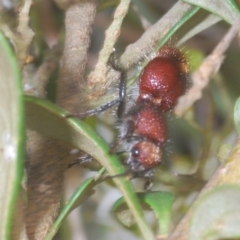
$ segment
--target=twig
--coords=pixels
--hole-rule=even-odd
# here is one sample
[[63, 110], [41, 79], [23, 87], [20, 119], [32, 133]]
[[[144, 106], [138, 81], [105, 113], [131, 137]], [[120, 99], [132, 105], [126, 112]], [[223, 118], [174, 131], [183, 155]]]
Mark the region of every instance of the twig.
[[28, 26], [30, 18], [29, 14], [31, 5], [32, 5], [32, 0], [25, 0], [24, 4], [19, 13], [19, 24], [17, 28], [18, 33], [21, 34], [20, 40], [17, 35], [14, 40], [16, 41], [17, 47], [17, 55], [20, 63], [23, 65], [25, 64], [28, 57], [28, 49], [30, 44], [31, 44], [34, 34], [32, 30]]
[[28, 56], [28, 49], [34, 35], [33, 31], [29, 28], [28, 23], [29, 25], [29, 15], [30, 9], [32, 2], [32, 0], [25, 0], [22, 7], [20, 8], [19, 15], [19, 23], [17, 29], [18, 34], [14, 34], [13, 32], [6, 24], [2, 23], [1, 25], [1, 29], [8, 38], [11, 39], [14, 45], [17, 57], [19, 61], [20, 67], [21, 67], [26, 63]]
[[92, 25], [94, 21], [95, 15], [96, 10], [95, 1], [92, 0], [87, 2], [84, 1], [74, 5], [70, 6], [66, 11], [65, 25], [66, 29], [64, 51], [62, 59], [62, 67], [60, 73], [60, 77], [58, 81], [58, 92], [57, 101], [60, 106], [69, 111], [75, 113], [80, 111], [78, 110], [82, 108], [81, 103], [85, 102], [84, 95], [84, 91], [82, 90], [85, 86], [85, 81], [84, 76], [87, 60], [88, 49], [90, 44], [90, 36], [92, 29]]
[[105, 39], [102, 50], [101, 50], [99, 54], [99, 58], [94, 71], [89, 74], [88, 79], [88, 89], [94, 91], [94, 94], [90, 94], [89, 97], [90, 99], [93, 98], [97, 99], [98, 97], [103, 95], [105, 91], [109, 86], [112, 82], [111, 78], [107, 78], [107, 73], [109, 70], [108, 64], [109, 58], [111, 54], [113, 51], [114, 46], [120, 34], [121, 27], [123, 20], [127, 13], [131, 0], [121, 0], [121, 1], [117, 8], [116, 9], [112, 23], [106, 31], [105, 35]]

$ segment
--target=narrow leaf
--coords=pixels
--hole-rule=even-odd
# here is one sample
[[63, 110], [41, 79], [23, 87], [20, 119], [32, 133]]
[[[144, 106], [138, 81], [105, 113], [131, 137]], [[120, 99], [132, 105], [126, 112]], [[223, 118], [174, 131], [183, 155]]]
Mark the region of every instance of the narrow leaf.
[[[146, 210], [150, 210], [154, 211], [159, 223], [160, 235], [164, 235], [168, 233], [169, 231], [170, 224], [171, 218], [171, 210], [174, 199], [174, 197], [171, 193], [165, 192], [145, 192], [147, 193], [141, 192], [143, 193], [137, 193], [137, 195], [143, 208]], [[112, 209], [112, 210], [116, 215], [119, 221], [125, 226], [130, 227], [134, 224], [135, 224], [134, 220], [131, 214], [127, 208], [127, 206], [123, 198], [119, 198], [115, 203]]]
[[45, 240], [51, 240], [57, 232], [63, 221], [68, 215], [72, 210], [81, 204], [88, 198], [95, 193], [95, 190], [93, 189], [100, 181], [93, 178], [91, 178], [86, 180], [78, 187], [78, 188], [70, 199], [63, 208], [60, 213], [56, 220], [52, 226]]
[[22, 172], [22, 161], [24, 150], [24, 136], [23, 113], [23, 101], [20, 74], [16, 60], [12, 49], [3, 35], [0, 32], [0, 100], [1, 104], [0, 106], [1, 110], [0, 111], [1, 115], [0, 120], [0, 144], [1, 148], [0, 155], [0, 212], [1, 219], [0, 224], [0, 239], [9, 239], [13, 210], [20, 183]]
[[205, 0], [184, 0], [184, 2], [200, 7], [207, 10], [208, 11], [217, 15], [223, 19], [227, 22], [231, 24], [232, 24], [236, 21], [239, 16], [239, 10], [237, 13], [236, 8], [233, 4], [229, 4], [230, 1], [230, 3], [233, 1], [220, 0], [222, 1], [216, 0], [207, 1]]

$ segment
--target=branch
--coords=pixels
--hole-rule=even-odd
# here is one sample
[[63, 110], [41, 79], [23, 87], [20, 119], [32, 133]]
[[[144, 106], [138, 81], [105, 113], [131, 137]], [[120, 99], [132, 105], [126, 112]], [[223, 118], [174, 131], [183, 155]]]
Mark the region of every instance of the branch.
[[70, 6], [66, 11], [65, 25], [66, 29], [64, 51], [62, 59], [62, 67], [60, 73], [60, 77], [58, 81], [58, 92], [57, 101], [59, 105], [70, 112], [79, 112], [79, 111], [84, 103], [84, 96], [80, 96], [86, 94], [83, 90], [85, 85], [85, 80], [84, 76], [87, 60], [88, 49], [90, 44], [90, 37], [92, 30], [92, 25], [94, 21], [96, 9], [96, 5], [94, 0], [89, 1], [84, 1], [74, 5]]
[[[58, 213], [63, 185], [64, 173], [69, 163], [79, 156], [68, 154], [73, 147], [57, 141], [48, 139], [33, 131], [29, 131], [28, 146], [30, 159], [28, 165], [28, 180], [27, 184], [28, 204], [26, 211], [26, 224], [27, 234], [29, 239], [44, 239]], [[66, 36], [65, 47], [62, 62], [61, 75], [59, 81], [58, 103], [63, 107], [69, 110], [78, 107], [79, 99], [79, 90], [84, 81], [83, 75], [85, 70], [87, 58], [87, 52], [90, 42], [90, 36], [96, 8], [95, 1], [83, 2], [70, 6], [66, 11], [66, 18], [65, 22], [66, 30]], [[45, 72], [47, 64], [38, 70]]]

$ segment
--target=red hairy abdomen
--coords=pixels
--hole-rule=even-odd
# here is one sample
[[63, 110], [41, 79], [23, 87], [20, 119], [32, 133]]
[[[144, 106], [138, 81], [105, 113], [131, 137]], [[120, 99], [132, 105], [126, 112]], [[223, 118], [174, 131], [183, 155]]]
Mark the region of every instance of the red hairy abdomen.
[[143, 136], [149, 139], [155, 143], [155, 144], [160, 145], [166, 141], [167, 135], [167, 129], [165, 119], [163, 115], [161, 113], [154, 105], [150, 104], [144, 104], [144, 105], [139, 111], [134, 118], [134, 133], [138, 135]]
[[139, 81], [139, 95], [138, 100], [142, 99], [146, 99], [150, 100], [153, 104], [158, 105], [162, 111], [167, 111], [171, 109], [175, 106], [177, 102], [179, 97], [184, 94], [186, 86], [188, 68], [188, 64], [183, 54], [178, 49], [171, 47], [164, 47], [159, 51], [159, 55], [155, 58], [149, 62], [142, 72]]

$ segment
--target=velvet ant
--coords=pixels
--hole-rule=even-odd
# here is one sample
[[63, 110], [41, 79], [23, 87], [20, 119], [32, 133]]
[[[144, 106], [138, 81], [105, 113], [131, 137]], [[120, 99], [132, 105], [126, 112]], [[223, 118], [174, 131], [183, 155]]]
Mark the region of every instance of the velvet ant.
[[117, 114], [119, 119], [119, 136], [111, 148], [111, 153], [116, 153], [119, 146], [122, 146], [123, 151], [128, 153], [126, 163], [129, 167], [129, 170], [134, 177], [144, 177], [147, 181], [145, 187], [147, 189], [152, 180], [154, 168], [162, 162], [162, 147], [167, 139], [167, 130], [166, 121], [164, 113], [170, 111], [177, 103], [179, 97], [185, 93], [188, 71], [188, 62], [182, 52], [174, 46], [165, 46], [159, 50], [157, 55], [148, 63], [142, 71], [137, 82], [137, 97], [129, 100], [126, 91], [126, 80], [122, 71], [112, 60], [111, 64], [113, 68], [121, 73], [119, 92], [119, 99], [109, 103], [97, 109], [87, 112], [88, 115], [103, 111], [118, 103], [119, 103]]
[[115, 150], [117, 144], [123, 143], [123, 150], [127, 152], [128, 156], [126, 162], [129, 167], [129, 169], [135, 177], [143, 177], [147, 179], [146, 187], [150, 183], [153, 175], [153, 169], [161, 163], [162, 151], [162, 147], [167, 139], [167, 130], [166, 121], [164, 113], [173, 109], [173, 108], [177, 103], [179, 97], [185, 93], [188, 73], [188, 62], [182, 52], [177, 48], [170, 46], [166, 46], [160, 49], [156, 57], [151, 60], [145, 67], [141, 73], [137, 83], [138, 89], [137, 97], [127, 109], [126, 106], [126, 87], [122, 82], [120, 85], [120, 95], [122, 98], [118, 110], [118, 116], [120, 120], [120, 130], [119, 137], [115, 144], [114, 149]]

